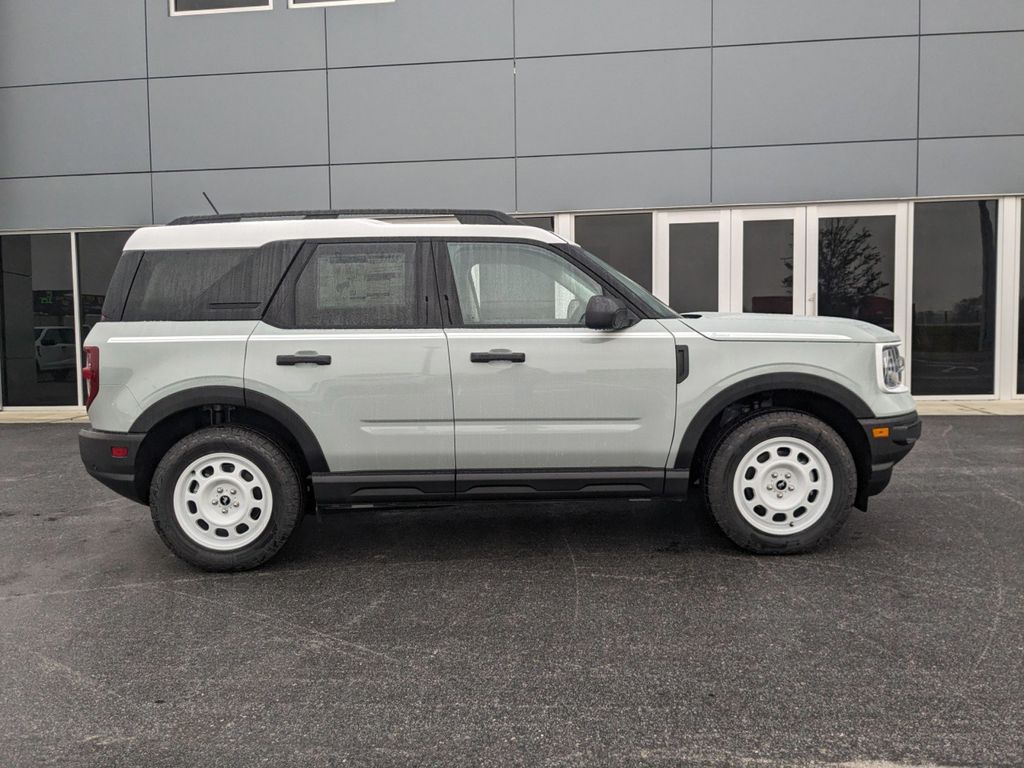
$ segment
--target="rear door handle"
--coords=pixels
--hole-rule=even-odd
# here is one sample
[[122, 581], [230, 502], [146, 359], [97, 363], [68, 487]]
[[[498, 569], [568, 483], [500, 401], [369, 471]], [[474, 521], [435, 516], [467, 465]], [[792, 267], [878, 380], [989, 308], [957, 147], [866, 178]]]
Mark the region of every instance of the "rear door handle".
[[508, 350], [492, 350], [488, 352], [471, 352], [470, 357], [471, 363], [486, 363], [498, 361], [502, 361], [516, 363], [524, 363], [526, 359], [525, 353], [519, 352], [512, 352]]
[[320, 366], [325, 365], [330, 365], [333, 358], [329, 355], [319, 355], [311, 352], [311, 354], [279, 355], [275, 358], [277, 366], [292, 366], [302, 364], [312, 364]]

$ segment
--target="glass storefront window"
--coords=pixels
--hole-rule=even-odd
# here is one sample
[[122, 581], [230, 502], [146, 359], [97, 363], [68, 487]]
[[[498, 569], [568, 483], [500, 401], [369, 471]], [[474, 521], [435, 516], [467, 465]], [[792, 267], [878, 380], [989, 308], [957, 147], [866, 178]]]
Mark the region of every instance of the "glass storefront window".
[[678, 312], [717, 311], [719, 295], [718, 264], [719, 260], [719, 223], [673, 223], [669, 227], [669, 260], [670, 264], [669, 305]]
[[1017, 394], [1024, 394], [1024, 227], [1022, 227], [1018, 267], [1020, 278], [1018, 312], [1018, 338], [1017, 361]]
[[10, 406], [40, 406], [75, 405], [77, 401], [74, 300], [72, 278], [71, 243], [69, 234], [0, 235], [0, 355], [3, 379], [3, 404]]
[[990, 394], [994, 392], [998, 200], [973, 200], [915, 204], [914, 233], [911, 388], [915, 395], [963, 395]]
[[890, 330], [894, 329], [894, 298], [896, 223], [895, 216], [825, 217], [819, 220], [818, 245], [818, 311], [820, 315], [851, 318], [866, 321]]
[[650, 291], [652, 285], [653, 218], [650, 213], [630, 214], [582, 215], [575, 216], [575, 240], [580, 246], [625, 274]]
[[789, 314], [793, 312], [793, 300], [794, 222], [790, 219], [754, 220], [744, 222], [743, 245], [743, 266], [742, 279], [743, 295], [742, 312]]
[[540, 228], [554, 233], [554, 217], [550, 216], [528, 216], [526, 217], [516, 217], [519, 222], [526, 225]]
[[80, 319], [83, 341], [94, 324], [100, 320], [102, 306], [108, 286], [125, 244], [134, 230], [117, 230], [78, 233], [76, 242], [79, 279], [79, 295], [81, 315]]

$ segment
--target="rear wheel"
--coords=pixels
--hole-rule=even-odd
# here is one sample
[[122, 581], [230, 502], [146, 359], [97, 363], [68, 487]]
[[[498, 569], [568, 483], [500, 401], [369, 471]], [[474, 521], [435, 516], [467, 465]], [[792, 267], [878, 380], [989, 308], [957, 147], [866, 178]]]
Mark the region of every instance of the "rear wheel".
[[752, 553], [773, 554], [806, 552], [822, 546], [842, 527], [850, 513], [856, 490], [857, 472], [850, 450], [840, 436], [823, 421], [802, 412], [781, 410], [760, 413], [735, 425], [720, 438], [707, 464], [704, 482], [706, 500], [717, 523], [733, 542]]
[[267, 437], [242, 427], [219, 426], [203, 429], [185, 437], [170, 449], [160, 462], [154, 474], [150, 493], [152, 518], [157, 531], [167, 546], [179, 557], [196, 566], [211, 571], [232, 571], [253, 568], [270, 559], [284, 545], [300, 518], [303, 505], [297, 470], [282, 449]]

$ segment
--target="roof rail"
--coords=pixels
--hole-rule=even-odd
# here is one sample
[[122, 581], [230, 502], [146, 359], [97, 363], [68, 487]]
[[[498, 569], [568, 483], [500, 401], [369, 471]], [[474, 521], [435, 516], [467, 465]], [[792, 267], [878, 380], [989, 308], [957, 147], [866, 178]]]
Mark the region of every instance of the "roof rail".
[[491, 224], [520, 225], [519, 221], [506, 213], [494, 210], [452, 209], [342, 209], [338, 210], [312, 210], [204, 215], [178, 217], [168, 223], [172, 226], [194, 224], [236, 222], [255, 220], [329, 219], [336, 218], [397, 218], [406, 217], [449, 216], [456, 218], [461, 224]]

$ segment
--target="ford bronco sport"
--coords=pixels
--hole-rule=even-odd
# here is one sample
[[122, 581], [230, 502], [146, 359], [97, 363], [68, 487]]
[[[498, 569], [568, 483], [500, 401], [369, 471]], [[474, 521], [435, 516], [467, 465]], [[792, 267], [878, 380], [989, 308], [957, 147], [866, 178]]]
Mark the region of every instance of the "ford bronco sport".
[[698, 486], [714, 518], [732, 541], [753, 553], [800, 553], [820, 546], [889, 482], [893, 466], [910, 450], [922, 429], [903, 377], [900, 339], [884, 329], [853, 320], [772, 315], [679, 314], [572, 242], [494, 211], [333, 211], [188, 218], [133, 233], [115, 270], [99, 322], [87, 335], [84, 372], [91, 427], [80, 434], [81, 455], [89, 473], [122, 495], [150, 506], [156, 530], [173, 553], [202, 569], [235, 570], [256, 567], [279, 551], [305, 511], [320, 506], [542, 499], [683, 497]]

